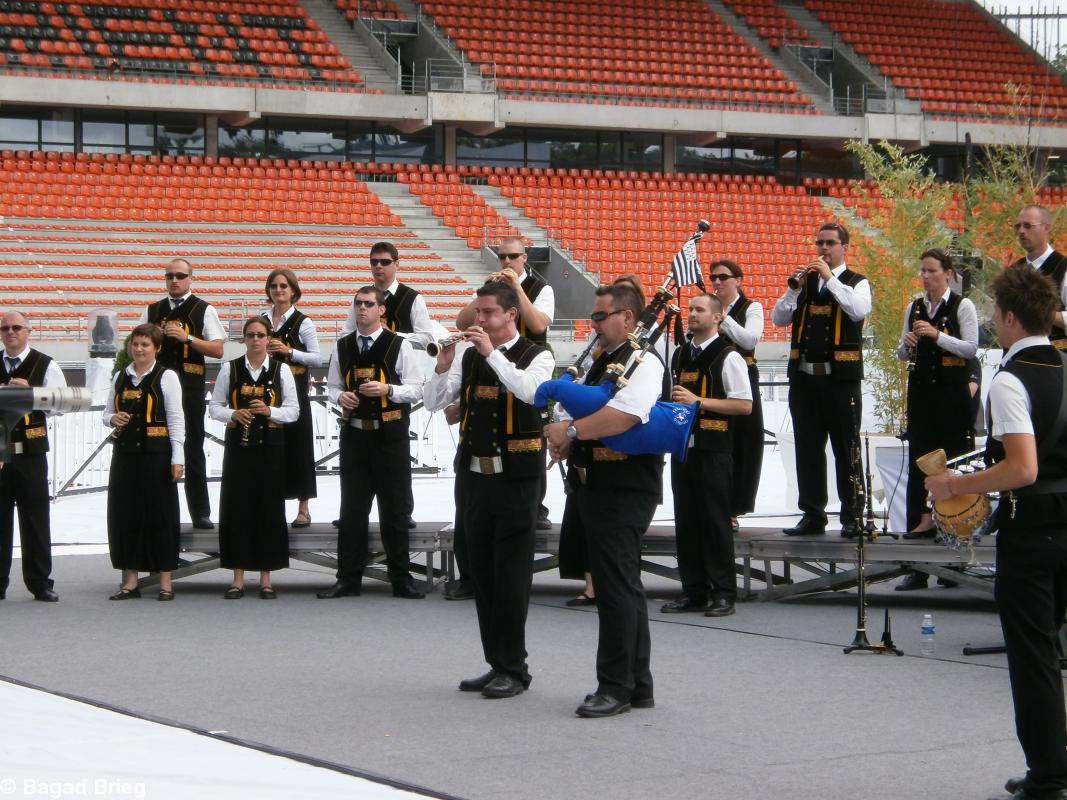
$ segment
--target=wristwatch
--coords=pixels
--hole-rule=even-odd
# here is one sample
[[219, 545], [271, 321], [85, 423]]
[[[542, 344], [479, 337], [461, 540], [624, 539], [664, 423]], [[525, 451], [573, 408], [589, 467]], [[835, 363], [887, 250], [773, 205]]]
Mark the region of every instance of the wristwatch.
[[578, 439], [578, 431], [573, 423], [568, 425], [565, 431], [567, 438], [572, 441]]

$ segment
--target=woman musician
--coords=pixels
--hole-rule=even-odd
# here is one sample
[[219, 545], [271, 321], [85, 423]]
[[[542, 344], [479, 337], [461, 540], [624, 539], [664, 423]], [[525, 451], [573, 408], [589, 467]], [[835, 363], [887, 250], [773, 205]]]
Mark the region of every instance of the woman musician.
[[110, 389], [103, 413], [103, 424], [112, 427], [113, 456], [109, 477], [107, 518], [109, 550], [113, 566], [124, 573], [119, 591], [109, 597], [110, 601], [139, 598], [138, 571], [159, 572], [160, 584], [157, 601], [173, 600], [172, 571], [177, 566], [179, 549], [179, 507], [177, 483], [183, 476], [185, 427], [181, 384], [176, 373], [164, 367], [156, 360], [164, 340], [163, 330], [153, 323], [143, 323], [134, 328], [127, 347], [132, 363], [116, 377]]
[[[942, 447], [950, 458], [973, 449], [973, 430], [968, 361], [976, 355], [978, 343], [978, 326], [976, 310], [972, 302], [950, 288], [956, 274], [951, 256], [938, 247], [922, 253], [920, 273], [925, 293], [907, 308], [897, 356], [909, 363], [907, 394], [907, 425], [909, 448], [909, 470], [907, 486], [907, 539], [933, 538], [935, 534], [922, 472], [916, 465], [916, 458]], [[926, 586], [926, 574], [912, 573], [896, 588], [901, 591]]]
[[734, 261], [722, 259], [711, 264], [709, 274], [713, 292], [722, 304], [724, 317], [718, 331], [730, 341], [746, 362], [752, 398], [751, 414], [733, 417], [733, 482], [731, 522], [734, 532], [739, 529], [738, 517], [754, 511], [762, 465], [764, 445], [764, 426], [759, 385], [759, 373], [755, 358], [755, 349], [763, 334], [764, 316], [761, 304], [746, 297], [742, 289], [743, 271]]
[[219, 537], [221, 567], [233, 569], [233, 582], [224, 595], [227, 600], [244, 597], [245, 570], [260, 570], [260, 598], [273, 599], [277, 596], [271, 584], [271, 571], [288, 567], [288, 528], [285, 518], [285, 439], [283, 425], [296, 421], [300, 413], [295, 383], [289, 366], [267, 356], [267, 343], [272, 331], [270, 324], [263, 316], [246, 319], [242, 329], [247, 354], [222, 364], [209, 404], [210, 418], [226, 424], [221, 487]]

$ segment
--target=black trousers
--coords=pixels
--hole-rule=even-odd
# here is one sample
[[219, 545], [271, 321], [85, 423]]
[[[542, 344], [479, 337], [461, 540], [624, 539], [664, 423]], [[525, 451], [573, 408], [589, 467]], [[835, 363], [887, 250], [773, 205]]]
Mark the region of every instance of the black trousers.
[[190, 515], [194, 520], [199, 517], [210, 517], [211, 507], [207, 486], [207, 475], [206, 458], [204, 450], [204, 433], [206, 404], [204, 386], [197, 389], [183, 387], [182, 402], [185, 421], [185, 432], [184, 451], [185, 463], [184, 478], [185, 494]]
[[468, 470], [458, 468], [455, 473], [454, 488], [455, 515], [453, 541], [453, 553], [455, 560], [457, 581], [470, 580], [470, 567], [467, 546], [467, 540], [463, 518], [463, 505], [465, 496], [462, 489], [463, 477], [468, 474]]
[[530, 677], [526, 663], [525, 628], [531, 587], [538, 499], [538, 478], [509, 480], [503, 475], [484, 475], [468, 472], [462, 477], [463, 497], [463, 523], [471, 578], [473, 582], [480, 634], [485, 660], [495, 672], [509, 674], [528, 684]]
[[[858, 425], [863, 416], [860, 381], [837, 381], [831, 376], [812, 376], [798, 372], [790, 378], [789, 407], [795, 438], [799, 506], [804, 515], [825, 521], [827, 500], [825, 447], [828, 436], [834, 457], [838, 496], [841, 500], [840, 520], [842, 524], [855, 522], [857, 512], [853, 508], [853, 487], [851, 481], [850, 446], [858, 440]], [[854, 412], [849, 401], [855, 402]]]
[[32, 594], [54, 586], [50, 577], [52, 566], [50, 530], [50, 520], [46, 454], [12, 455], [0, 471], [0, 589], [7, 590], [13, 553], [14, 515], [17, 506], [22, 552], [22, 569], [24, 584]]
[[1028, 530], [1010, 538], [1003, 533], [997, 537], [997, 562], [995, 595], [1004, 635], [1015, 714], [1016, 732], [1027, 761], [1027, 787], [1037, 795], [1044, 791], [1067, 788], [1067, 719], [1065, 715], [1063, 679], [1059, 665], [1058, 633], [1067, 609], [1067, 532], [1060, 530], [1051, 536]]
[[733, 464], [731, 454], [690, 449], [685, 464], [672, 460], [671, 477], [674, 499], [677, 555], [679, 572], [684, 593], [701, 601], [709, 596], [736, 601], [736, 582], [734, 538], [730, 520], [730, 506]]
[[653, 696], [653, 683], [650, 667], [651, 646], [646, 599], [641, 579], [640, 563], [641, 539], [647, 530], [659, 501], [657, 494], [578, 487], [573, 495], [585, 531], [590, 570], [596, 591], [599, 623], [599, 634], [596, 661], [598, 692], [626, 702], [636, 697], [643, 699]]
[[383, 441], [381, 431], [363, 431], [347, 425], [342, 428], [340, 438], [340, 479], [342, 498], [340, 524], [338, 535], [338, 581], [345, 583], [359, 583], [367, 563], [370, 513], [373, 501], [377, 497], [380, 526], [389, 580], [394, 584], [410, 580], [409, 531], [406, 520], [413, 508], [408, 500], [411, 489], [411, 473], [408, 440]]
[[930, 385], [913, 385], [909, 383], [907, 399], [907, 424], [909, 465], [907, 489], [907, 525], [909, 530], [917, 526], [923, 513], [930, 512], [924, 481], [925, 475], [916, 465], [916, 458], [942, 447], [949, 458], [962, 454], [973, 448], [973, 420], [970, 394], [966, 383]]

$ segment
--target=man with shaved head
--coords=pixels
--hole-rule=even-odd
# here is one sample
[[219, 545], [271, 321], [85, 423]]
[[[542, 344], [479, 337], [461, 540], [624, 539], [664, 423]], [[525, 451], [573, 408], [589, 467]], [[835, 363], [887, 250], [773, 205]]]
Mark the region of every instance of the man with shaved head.
[[182, 387], [186, 430], [184, 447], [185, 453], [185, 491], [188, 508], [194, 527], [201, 529], [211, 529], [215, 527], [210, 518], [210, 502], [207, 489], [206, 459], [203, 448], [205, 405], [205, 357], [221, 358], [226, 335], [214, 307], [191, 293], [192, 268], [190, 262], [182, 258], [175, 258], [166, 265], [164, 275], [168, 296], [147, 308], [139, 322], [153, 322], [163, 329], [165, 337], [158, 361], [178, 374]]
[[1051, 344], [1058, 349], [1067, 349], [1067, 280], [1067, 256], [1055, 250], [1050, 244], [1051, 238], [1052, 216], [1048, 209], [1040, 205], [1027, 205], [1020, 211], [1014, 226], [1018, 241], [1027, 255], [1015, 262], [1012, 266], [1030, 266], [1052, 280], [1060, 298], [1060, 306], [1053, 319], [1053, 327], [1049, 337]]
[[[53, 590], [51, 551], [47, 452], [49, 448], [45, 412], [33, 411], [20, 418], [10, 433], [10, 460], [0, 468], [0, 600], [6, 596], [12, 559], [14, 527], [14, 511], [17, 506], [22, 553], [23, 582], [37, 601], [56, 602], [59, 598]], [[30, 347], [28, 341], [32, 329], [25, 315], [10, 310], [0, 318], [0, 337], [3, 341], [4, 353], [0, 365], [0, 385], [44, 387], [57, 388], [67, 386], [63, 374], [52, 358]]]

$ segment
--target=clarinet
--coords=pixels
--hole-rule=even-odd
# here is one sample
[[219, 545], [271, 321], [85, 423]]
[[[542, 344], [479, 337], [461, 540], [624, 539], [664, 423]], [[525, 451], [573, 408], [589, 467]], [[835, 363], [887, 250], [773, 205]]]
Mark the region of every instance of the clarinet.
[[[915, 346], [907, 348], [908, 355], [907, 364], [907, 371], [910, 375], [914, 370], [916, 366], [918, 349], [918, 341]], [[919, 319], [920, 309], [923, 299], [919, 298], [918, 300], [913, 302], [912, 311], [908, 328], [909, 332], [913, 331], [914, 326]]]

